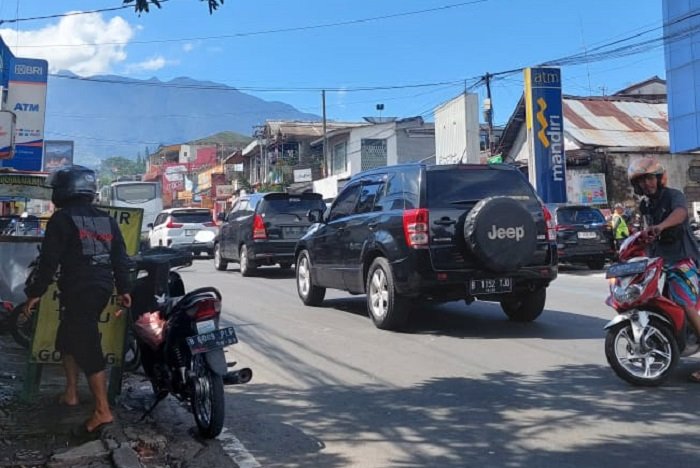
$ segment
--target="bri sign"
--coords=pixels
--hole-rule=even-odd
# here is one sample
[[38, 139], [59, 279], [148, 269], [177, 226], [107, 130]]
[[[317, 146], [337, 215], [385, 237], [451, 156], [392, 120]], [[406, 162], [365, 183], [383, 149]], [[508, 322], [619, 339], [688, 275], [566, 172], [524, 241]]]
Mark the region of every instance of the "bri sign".
[[524, 70], [526, 118], [529, 153], [529, 170], [530, 180], [539, 195], [545, 203], [563, 203], [567, 202], [566, 191], [566, 159], [564, 150], [563, 115], [561, 72], [559, 68], [527, 68]]

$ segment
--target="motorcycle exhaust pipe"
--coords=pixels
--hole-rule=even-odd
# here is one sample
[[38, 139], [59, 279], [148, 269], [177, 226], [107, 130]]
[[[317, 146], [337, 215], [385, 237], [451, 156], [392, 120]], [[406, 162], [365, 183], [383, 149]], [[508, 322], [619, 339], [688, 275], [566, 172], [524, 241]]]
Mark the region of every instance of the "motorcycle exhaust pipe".
[[224, 385], [232, 385], [245, 384], [251, 381], [253, 374], [252, 370], [249, 368], [244, 368], [229, 372], [223, 376], [223, 381]]

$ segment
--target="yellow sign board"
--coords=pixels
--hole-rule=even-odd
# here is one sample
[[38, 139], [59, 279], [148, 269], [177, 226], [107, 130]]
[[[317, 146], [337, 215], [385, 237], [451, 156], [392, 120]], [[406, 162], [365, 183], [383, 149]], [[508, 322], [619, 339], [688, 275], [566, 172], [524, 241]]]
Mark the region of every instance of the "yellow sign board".
[[[55, 364], [61, 362], [61, 355], [55, 348], [56, 333], [60, 319], [58, 292], [54, 283], [41, 298], [31, 352], [30, 362], [44, 364]], [[125, 314], [118, 316], [119, 306], [116, 301], [116, 292], [114, 292], [107, 306], [103, 311], [99, 320], [99, 327], [103, 352], [109, 365], [121, 365], [123, 351], [124, 337], [127, 321]], [[125, 242], [128, 255], [135, 255], [138, 251], [144, 210], [135, 208], [109, 207], [99, 207], [109, 213], [117, 222]]]

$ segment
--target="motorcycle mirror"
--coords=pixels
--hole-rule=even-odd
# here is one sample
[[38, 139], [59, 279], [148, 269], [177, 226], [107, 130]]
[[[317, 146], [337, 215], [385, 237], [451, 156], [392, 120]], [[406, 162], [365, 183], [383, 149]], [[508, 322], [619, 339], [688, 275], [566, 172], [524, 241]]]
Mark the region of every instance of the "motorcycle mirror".
[[211, 231], [201, 230], [196, 233], [196, 234], [194, 238], [195, 242], [200, 243], [208, 243], [214, 240], [214, 239], [216, 235]]

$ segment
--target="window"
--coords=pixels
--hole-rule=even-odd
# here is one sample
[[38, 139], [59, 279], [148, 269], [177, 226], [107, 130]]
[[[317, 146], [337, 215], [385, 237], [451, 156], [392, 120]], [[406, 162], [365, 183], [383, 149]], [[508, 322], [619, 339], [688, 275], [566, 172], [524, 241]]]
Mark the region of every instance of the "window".
[[384, 182], [370, 182], [362, 185], [357, 206], [355, 212], [358, 213], [366, 213], [374, 211], [382, 211], [383, 207], [378, 202], [382, 199], [384, 191]]
[[335, 175], [343, 173], [347, 170], [347, 147], [346, 142], [341, 142], [343, 143], [336, 144], [333, 149], [332, 162], [331, 169], [332, 167], [332, 175]]
[[361, 139], [361, 170], [363, 171], [374, 168], [386, 166], [387, 164], [387, 143], [386, 139]]
[[557, 212], [557, 222], [560, 224], [603, 224], [605, 220], [602, 214], [598, 209], [584, 208], [569, 208], [559, 209]]
[[348, 187], [337, 197], [335, 202], [331, 209], [329, 217], [329, 222], [349, 215], [353, 213], [360, 190], [360, 185], [353, 185]]
[[199, 211], [176, 211], [172, 213], [173, 222], [178, 223], [196, 223], [200, 224], [212, 222], [212, 216], [210, 210], [203, 210]]
[[157, 197], [156, 190], [156, 184], [152, 183], [137, 183], [133, 184], [118, 185], [114, 186], [115, 194], [115, 198], [120, 201], [134, 203], [150, 201]]
[[386, 211], [398, 209], [404, 210], [404, 193], [403, 174], [399, 172], [400, 173], [394, 173], [390, 175], [386, 184], [386, 188], [385, 195], [378, 203], [381, 208], [381, 210]]

